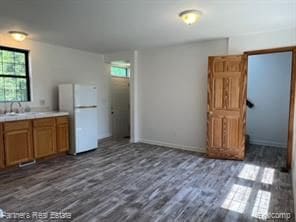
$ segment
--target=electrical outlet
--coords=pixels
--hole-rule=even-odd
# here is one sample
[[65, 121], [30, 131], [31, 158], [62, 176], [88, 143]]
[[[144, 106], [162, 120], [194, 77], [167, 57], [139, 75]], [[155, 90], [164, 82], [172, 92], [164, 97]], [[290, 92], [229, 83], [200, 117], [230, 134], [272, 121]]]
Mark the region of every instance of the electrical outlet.
[[45, 100], [43, 99], [42, 98], [39, 102], [41, 106], [44, 106], [45, 104]]

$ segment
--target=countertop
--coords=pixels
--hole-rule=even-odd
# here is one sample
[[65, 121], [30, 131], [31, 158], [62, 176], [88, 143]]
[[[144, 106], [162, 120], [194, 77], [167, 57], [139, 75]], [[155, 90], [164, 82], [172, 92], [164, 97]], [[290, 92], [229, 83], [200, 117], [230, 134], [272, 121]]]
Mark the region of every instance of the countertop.
[[30, 112], [11, 114], [4, 114], [0, 115], [0, 122], [4, 122], [21, 120], [34, 119], [51, 117], [66, 116], [70, 114], [67, 112], [49, 111], [46, 112]]

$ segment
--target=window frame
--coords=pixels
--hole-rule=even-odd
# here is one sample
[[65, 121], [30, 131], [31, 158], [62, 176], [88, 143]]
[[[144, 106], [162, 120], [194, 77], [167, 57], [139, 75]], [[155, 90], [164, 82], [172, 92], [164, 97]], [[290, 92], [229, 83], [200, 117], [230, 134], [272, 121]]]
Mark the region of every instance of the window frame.
[[[129, 68], [120, 66], [112, 65], [111, 66], [111, 75], [112, 77], [123, 78], [130, 78], [129, 73]], [[125, 69], [126, 75], [127, 76], [123, 76], [113, 75], [112, 72], [112, 67], [118, 68]]]
[[29, 50], [16, 48], [11, 47], [3, 46], [0, 45], [0, 50], [4, 50], [14, 52], [24, 53], [25, 57], [25, 76], [7, 75], [0, 73], [0, 77], [16, 78], [16, 79], [20, 78], [21, 79], [26, 79], [27, 95], [27, 100], [19, 101], [0, 101], [0, 103], [17, 102], [31, 102], [31, 91], [30, 76], [29, 59]]

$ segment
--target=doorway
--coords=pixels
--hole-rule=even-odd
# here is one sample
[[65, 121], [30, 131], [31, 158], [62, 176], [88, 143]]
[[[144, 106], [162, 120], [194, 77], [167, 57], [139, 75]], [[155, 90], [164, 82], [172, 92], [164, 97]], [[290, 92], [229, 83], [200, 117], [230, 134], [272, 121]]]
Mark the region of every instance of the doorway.
[[207, 155], [212, 158], [244, 160], [245, 156], [246, 146], [246, 134], [247, 80], [247, 76], [248, 60], [250, 56], [276, 53], [289, 52], [292, 54], [291, 59], [291, 69], [289, 93], [289, 105], [287, 145], [287, 152], [286, 169], [290, 169], [292, 160], [293, 140], [295, 145], [294, 130], [295, 91], [296, 89], [296, 46], [288, 47], [248, 51], [241, 55], [213, 56], [209, 56], [208, 67], [208, 100], [207, 123]]
[[111, 80], [111, 122], [112, 138], [117, 140], [122, 139], [130, 139], [130, 63], [127, 61], [113, 61], [110, 66]]
[[260, 54], [248, 56], [247, 91], [247, 116], [246, 120], [247, 148], [247, 152], [250, 147], [258, 152], [273, 154], [272, 158], [277, 159], [276, 154], [280, 154], [282, 163], [280, 164], [284, 167], [287, 156], [288, 140], [289, 118], [290, 92], [291, 85], [292, 63], [292, 51], [283, 52]]
[[248, 59], [250, 56], [259, 55], [273, 54], [286, 52], [290, 52], [291, 54], [291, 73], [290, 77], [289, 96], [289, 109], [287, 141], [286, 165], [286, 170], [288, 170], [291, 168], [293, 148], [294, 134], [294, 123], [295, 101], [296, 79], [296, 49], [295, 45], [290, 47], [277, 48], [258, 50], [252, 51], [248, 51], [244, 53], [246, 55], [247, 59], [247, 63], [248, 63]]

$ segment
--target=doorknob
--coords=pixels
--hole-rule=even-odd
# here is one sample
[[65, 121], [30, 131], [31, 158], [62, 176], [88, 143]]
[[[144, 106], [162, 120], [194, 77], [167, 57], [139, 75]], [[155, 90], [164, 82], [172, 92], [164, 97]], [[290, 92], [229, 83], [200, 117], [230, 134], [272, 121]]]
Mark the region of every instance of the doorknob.
[[209, 115], [212, 115], [214, 113], [211, 111], [209, 111]]

